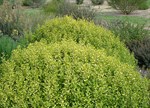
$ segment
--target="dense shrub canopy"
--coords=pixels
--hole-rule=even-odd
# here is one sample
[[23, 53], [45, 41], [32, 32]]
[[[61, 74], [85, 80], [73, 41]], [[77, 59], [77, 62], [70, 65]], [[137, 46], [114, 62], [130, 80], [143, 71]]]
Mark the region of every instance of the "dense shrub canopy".
[[43, 42], [38, 42], [31, 44], [25, 49], [20, 49], [14, 50], [10, 59], [11, 60], [6, 61], [1, 65], [0, 70], [3, 74], [0, 80], [0, 106], [4, 108], [13, 107], [19, 108], [40, 107], [46, 108], [51, 107], [66, 107], [64, 108], [76, 107], [74, 108], [82, 107], [86, 108], [87, 107], [93, 108], [94, 107], [100, 108], [105, 107], [128, 107], [133, 108], [137, 107], [148, 108], [148, 102], [147, 81], [139, 75], [139, 73], [134, 71], [134, 69], [129, 65], [120, 63], [120, 61], [112, 57], [106, 55], [104, 50], [96, 50], [94, 47], [88, 46], [79, 45], [74, 42], [63, 41], [60, 43], [55, 43], [49, 45]]
[[48, 43], [51, 43], [63, 40], [64, 39], [72, 39], [78, 43], [90, 44], [94, 46], [95, 48], [99, 49], [103, 48], [106, 49], [108, 55], [114, 56], [118, 58], [123, 62], [133, 65], [135, 65], [134, 57], [130, 55], [129, 51], [126, 49], [124, 44], [120, 42], [120, 41], [117, 37], [113, 36], [115, 35], [108, 30], [107, 30], [102, 27], [97, 26], [90, 22], [83, 20], [75, 20], [72, 18], [67, 16], [62, 18], [57, 18], [47, 21], [44, 25], [39, 27], [36, 32], [36, 33], [31, 36], [29, 36], [30, 39], [28, 40], [32, 41], [32, 42], [41, 40], [42, 38], [46, 39]]

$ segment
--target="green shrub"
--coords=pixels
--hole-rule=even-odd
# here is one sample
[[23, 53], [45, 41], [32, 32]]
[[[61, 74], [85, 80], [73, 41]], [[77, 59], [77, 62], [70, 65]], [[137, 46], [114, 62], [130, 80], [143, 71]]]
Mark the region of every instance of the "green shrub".
[[135, 40], [127, 43], [127, 47], [129, 48], [131, 52], [133, 52], [135, 57], [138, 61], [138, 65], [141, 67], [145, 67], [146, 69], [149, 68], [150, 68], [150, 39], [148, 36], [147, 38], [140, 40]]
[[8, 59], [10, 57], [12, 50], [16, 48], [18, 44], [19, 43], [15, 41], [11, 38], [7, 36], [0, 36], [0, 64], [2, 61], [2, 57], [5, 57], [3, 58]]
[[77, 5], [78, 4], [82, 4], [84, 0], [76, 0]]
[[99, 5], [104, 3], [104, 0], [91, 0], [91, 2], [95, 5]]
[[45, 0], [23, 0], [23, 5], [26, 6], [36, 7], [40, 7], [42, 5], [47, 1]]
[[2, 5], [3, 4], [3, 0], [0, 0], [0, 5]]
[[125, 62], [134, 65], [135, 63], [134, 58], [125, 47], [126, 46], [122, 43], [120, 41], [117, 37], [115, 37], [113, 33], [110, 32], [110, 31], [98, 26], [94, 25], [94, 23], [83, 20], [75, 20], [72, 18], [67, 16], [62, 18], [57, 18], [47, 21], [44, 25], [39, 27], [33, 35], [28, 35], [28, 37], [27, 37], [30, 42], [38, 41], [42, 39], [43, 38], [47, 40], [49, 44], [50, 43], [57, 42], [57, 41], [61, 41], [64, 39], [72, 39], [78, 43], [90, 44], [94, 46], [95, 48], [99, 49], [103, 48], [107, 50], [108, 55], [114, 56], [118, 58], [123, 62]]
[[110, 5], [114, 8], [119, 10], [124, 14], [129, 14], [135, 10], [139, 8], [138, 7], [142, 4], [148, 0], [107, 0], [109, 4]]
[[117, 37], [118, 35], [120, 39], [126, 43], [127, 42], [134, 40], [140, 40], [148, 36], [149, 35], [149, 31], [145, 29], [145, 24], [135, 24], [125, 20], [126, 21], [116, 20], [115, 21], [111, 21], [113, 22], [108, 23], [108, 29], [110, 29]]
[[24, 50], [18, 49], [14, 51], [10, 59], [11, 60], [6, 61], [1, 65], [0, 70], [3, 74], [0, 80], [0, 106], [4, 108], [14, 107], [18, 108], [22, 107], [27, 108], [35, 108], [39, 107], [44, 108], [60, 107], [69, 108], [73, 107], [76, 108], [85, 108], [89, 107], [91, 108], [95, 107], [99, 108], [106, 107], [129, 107], [133, 108], [137, 107], [148, 108], [148, 100], [149, 92], [147, 91], [148, 85], [146, 79], [141, 77], [138, 72], [135, 72], [133, 68], [129, 65], [120, 63], [118, 60], [105, 54], [104, 50], [97, 50], [92, 47], [88, 46], [78, 45], [74, 42], [63, 41], [63, 42], [49, 45], [41, 42], [37, 43], [31, 44]]

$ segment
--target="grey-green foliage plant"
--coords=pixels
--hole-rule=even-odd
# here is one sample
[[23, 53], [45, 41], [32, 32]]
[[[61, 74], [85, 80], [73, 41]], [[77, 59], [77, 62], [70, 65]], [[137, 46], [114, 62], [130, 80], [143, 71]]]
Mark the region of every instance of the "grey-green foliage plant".
[[3, 74], [0, 77], [0, 106], [3, 108], [9, 108], [14, 107], [18, 108], [22, 107], [27, 108], [38, 108], [36, 107], [45, 108], [58, 107], [70, 108], [72, 107], [77, 108], [81, 107], [84, 108], [91, 107], [89, 108], [97, 107], [95, 108], [112, 107], [120, 107], [133, 108], [137, 107], [148, 108], [149, 95], [148, 88], [148, 83], [146, 79], [141, 77], [138, 72], [134, 71], [133, 67], [122, 63], [118, 59], [106, 55], [104, 50], [97, 50], [90, 46], [79, 45], [69, 40], [67, 41], [63, 41], [59, 43], [49, 44], [45, 42], [36, 42], [30, 45], [25, 49], [20, 49], [14, 50], [12, 55], [10, 59], [3, 62], [0, 67], [0, 72]]
[[93, 20], [96, 15], [96, 11], [95, 11], [91, 9], [88, 8], [90, 7], [81, 7], [74, 4], [68, 3], [69, 2], [64, 2], [60, 4], [58, 8], [58, 10], [56, 14], [59, 16], [59, 15], [62, 16], [67, 16], [65, 15], [73, 16], [74, 19], [85, 19], [91, 21], [89, 20]]
[[104, 3], [104, 0], [91, 0], [91, 2], [95, 5], [100, 5]]
[[143, 3], [147, 1], [148, 0], [107, 0], [109, 4], [110, 5], [114, 8], [121, 11], [123, 14], [129, 14], [135, 10], [138, 9], [139, 6]]
[[141, 40], [150, 35], [148, 30], [145, 29], [145, 22], [144, 24], [132, 23], [126, 20], [124, 21], [118, 20], [114, 20], [116, 21], [113, 21], [109, 23], [108, 23], [107, 27], [108, 26], [107, 28], [111, 30], [117, 37], [118, 35], [120, 39], [126, 43], [127, 43], [133, 40]]

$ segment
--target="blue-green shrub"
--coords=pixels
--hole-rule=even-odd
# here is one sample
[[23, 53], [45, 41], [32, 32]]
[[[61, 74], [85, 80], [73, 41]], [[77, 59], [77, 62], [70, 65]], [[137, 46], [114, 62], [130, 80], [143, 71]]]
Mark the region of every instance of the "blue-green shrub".
[[11, 57], [9, 61], [4, 61], [0, 68], [0, 72], [3, 73], [0, 79], [0, 106], [3, 108], [42, 108], [54, 108], [52, 107], [61, 108], [95, 108], [103, 108], [107, 107], [120, 108], [148, 108], [149, 92], [147, 91], [148, 87], [148, 83], [146, 79], [141, 77], [138, 72], [134, 71], [133, 67], [127, 64], [120, 63], [120, 61], [113, 57], [108, 56], [105, 54], [105, 50], [96, 50], [94, 47], [88, 46], [79, 45], [74, 42], [64, 41], [60, 43], [49, 44], [38, 42], [31, 44], [25, 49], [20, 49], [14, 50]]
[[0, 34], [0, 64], [2, 61], [2, 57], [6, 57], [4, 58], [7, 59], [10, 57], [12, 50], [16, 48], [18, 44], [19, 43], [15, 41], [11, 38], [7, 36], [1, 36]]
[[73, 18], [66, 16], [67, 17], [53, 19], [48, 21], [43, 25], [39, 27], [33, 35], [29, 35], [28, 38], [30, 42], [38, 41], [44, 38], [45, 39], [46, 39], [48, 43], [53, 43], [58, 41], [62, 41], [64, 39], [72, 39], [76, 42], [78, 43], [82, 43], [86, 45], [89, 44], [93, 45], [95, 48], [99, 49], [103, 48], [106, 49], [108, 55], [113, 56], [120, 59], [122, 62], [127, 63], [133, 65], [135, 65], [135, 60], [133, 56], [131, 55], [130, 54], [128, 50], [126, 49], [124, 44], [120, 42], [119, 38], [115, 37], [113, 33], [106, 29], [105, 28], [94, 25], [94, 23], [83, 20], [74, 20]]

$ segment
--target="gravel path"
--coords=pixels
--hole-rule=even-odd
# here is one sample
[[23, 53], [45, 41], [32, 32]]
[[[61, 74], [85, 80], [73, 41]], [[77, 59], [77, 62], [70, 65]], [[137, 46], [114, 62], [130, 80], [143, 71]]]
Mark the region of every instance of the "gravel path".
[[[110, 6], [108, 4], [106, 0], [104, 3], [104, 4], [96, 6], [93, 6], [90, 0], [84, 0], [84, 3], [81, 5], [85, 6], [89, 6], [94, 9], [95, 9], [99, 12], [104, 12], [109, 15], [114, 15], [118, 16], [117, 15], [121, 16], [125, 16], [119, 12], [121, 11], [119, 11], [114, 9]], [[150, 18], [150, 8], [146, 10], [137, 10], [128, 15], [129, 16], [137, 16], [141, 17]], [[75, 0], [68, 0], [69, 2], [74, 3], [77, 1]]]

